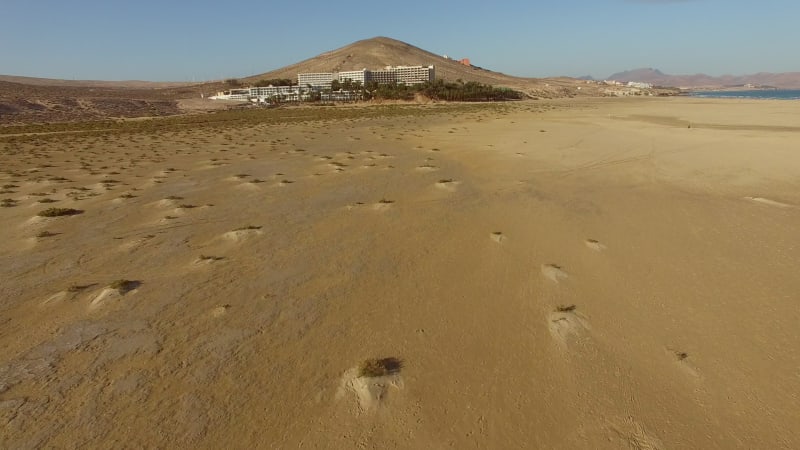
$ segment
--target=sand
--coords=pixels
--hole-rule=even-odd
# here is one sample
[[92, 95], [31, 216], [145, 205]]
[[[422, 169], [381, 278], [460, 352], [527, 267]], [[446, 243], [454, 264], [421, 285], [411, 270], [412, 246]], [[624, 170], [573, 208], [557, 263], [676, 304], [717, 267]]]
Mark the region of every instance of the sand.
[[[325, 448], [542, 448], [555, 449], [800, 448], [800, 280], [797, 270], [800, 259], [800, 113], [793, 102], [655, 99], [539, 101], [474, 108], [447, 114], [305, 122], [123, 135], [71, 136], [39, 142], [0, 143], [0, 184], [13, 205], [0, 208], [0, 448], [76, 447]], [[403, 366], [394, 373], [376, 378], [358, 377], [358, 365], [367, 358], [398, 358]], [[36, 213], [50, 207], [80, 209], [81, 214], [43, 219]]]

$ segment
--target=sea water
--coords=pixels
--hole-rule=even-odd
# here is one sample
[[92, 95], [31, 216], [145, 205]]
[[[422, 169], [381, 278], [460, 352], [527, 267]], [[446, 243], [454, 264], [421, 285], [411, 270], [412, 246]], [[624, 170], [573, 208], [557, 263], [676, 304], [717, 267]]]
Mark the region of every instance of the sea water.
[[706, 98], [726, 98], [749, 99], [769, 99], [792, 100], [800, 100], [800, 90], [743, 90], [741, 91], [695, 91], [690, 93], [690, 96]]

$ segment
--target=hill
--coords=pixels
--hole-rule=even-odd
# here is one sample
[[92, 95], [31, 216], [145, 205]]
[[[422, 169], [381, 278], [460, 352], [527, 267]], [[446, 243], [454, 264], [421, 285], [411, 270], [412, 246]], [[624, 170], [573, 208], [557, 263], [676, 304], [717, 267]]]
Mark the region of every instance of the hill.
[[773, 87], [783, 89], [800, 89], [800, 72], [774, 73], [768, 73], [764, 72], [750, 75], [726, 75], [715, 77], [704, 74], [682, 75], [671, 75], [652, 68], [640, 68], [610, 75], [607, 79], [626, 82], [633, 81], [646, 82], [661, 86], [670, 86], [693, 89], [704, 88], [727, 88], [740, 87], [748, 84], [758, 86]]
[[445, 58], [407, 43], [386, 37], [376, 37], [370, 39], [362, 40], [273, 71], [246, 78], [247, 81], [253, 81], [263, 78], [296, 78], [298, 73], [333, 72], [353, 70], [382, 68], [386, 66], [409, 65], [435, 65], [437, 78], [453, 81], [459, 79], [496, 85], [503, 84], [518, 84], [529, 79], [515, 77], [473, 66], [464, 65], [454, 60]]
[[333, 72], [366, 69], [378, 69], [386, 66], [409, 65], [435, 65], [436, 79], [470, 81], [520, 90], [531, 96], [544, 98], [563, 97], [579, 94], [592, 95], [598, 93], [590, 89], [580, 93], [575, 87], [586, 85], [580, 80], [563, 77], [542, 79], [517, 77], [489, 70], [476, 66], [468, 66], [401, 41], [386, 37], [375, 37], [359, 41], [282, 68], [241, 79], [246, 84], [262, 79], [288, 78], [296, 79], [298, 73]]

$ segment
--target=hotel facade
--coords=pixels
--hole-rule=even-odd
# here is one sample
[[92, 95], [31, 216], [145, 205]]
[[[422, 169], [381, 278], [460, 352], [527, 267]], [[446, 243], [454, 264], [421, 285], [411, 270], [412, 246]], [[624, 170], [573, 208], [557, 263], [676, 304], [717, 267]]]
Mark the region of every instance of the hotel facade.
[[322, 73], [304, 73], [298, 74], [298, 83], [294, 86], [276, 86], [237, 88], [219, 92], [209, 98], [214, 100], [218, 99], [248, 101], [260, 103], [270, 102], [276, 99], [287, 101], [294, 101], [309, 100], [311, 92], [320, 92], [323, 100], [351, 100], [355, 99], [353, 94], [342, 91], [330, 92], [333, 81], [344, 82], [348, 79], [352, 82], [358, 82], [363, 86], [371, 82], [375, 82], [379, 84], [389, 84], [393, 83], [411, 85], [434, 81], [435, 77], [435, 70], [433, 65], [427, 66], [388, 66], [380, 70], [373, 70], [365, 69], [353, 71]]
[[348, 80], [354, 82], [359, 82], [363, 85], [369, 82], [376, 82], [379, 84], [389, 84], [393, 83], [409, 85], [418, 84], [434, 81], [435, 77], [435, 69], [433, 65], [427, 66], [388, 66], [383, 69], [377, 70], [364, 69], [355, 71], [334, 72], [328, 73], [304, 73], [298, 74], [298, 84], [301, 86], [309, 86], [329, 89], [334, 80], [341, 82]]

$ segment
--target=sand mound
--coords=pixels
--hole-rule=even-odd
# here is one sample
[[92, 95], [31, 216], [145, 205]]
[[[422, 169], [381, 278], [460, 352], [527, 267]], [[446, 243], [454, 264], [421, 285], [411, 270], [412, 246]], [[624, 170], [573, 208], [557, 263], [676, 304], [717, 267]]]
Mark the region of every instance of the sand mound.
[[600, 252], [606, 249], [607, 248], [605, 245], [594, 239], [588, 239], [585, 241], [585, 245], [590, 249], [594, 251]]
[[136, 281], [126, 281], [119, 287], [106, 287], [90, 302], [89, 309], [94, 310], [99, 308], [111, 302], [120, 300], [124, 296], [130, 295], [135, 293], [141, 283]]
[[262, 231], [258, 228], [250, 228], [234, 230], [223, 234], [222, 237], [227, 240], [235, 242], [240, 242], [262, 234]]
[[67, 291], [61, 291], [52, 295], [46, 299], [41, 303], [41, 306], [46, 306], [56, 304], [61, 302], [67, 298], [69, 294]]
[[559, 283], [559, 281], [567, 278], [568, 276], [567, 272], [564, 271], [561, 266], [554, 264], [546, 264], [542, 266], [541, 271], [544, 277], [556, 283]]
[[387, 400], [392, 391], [399, 390], [404, 387], [402, 377], [397, 373], [383, 376], [373, 377], [358, 376], [359, 370], [357, 367], [349, 370], [343, 375], [336, 397], [340, 399], [349, 395], [356, 400], [359, 411], [366, 412], [374, 410], [381, 407]]
[[557, 344], [563, 347], [567, 346], [568, 342], [580, 339], [589, 328], [588, 321], [581, 315], [573, 310], [567, 311], [558, 311], [550, 313], [547, 318], [549, 331], [555, 340]]
[[743, 197], [747, 200], [774, 207], [783, 208], [793, 208], [796, 206], [788, 204], [761, 197]]
[[229, 305], [222, 305], [212, 309], [210, 312], [210, 315], [215, 318], [221, 317], [222, 316], [226, 314], [231, 306]]
[[455, 191], [460, 183], [451, 179], [444, 179], [439, 181], [434, 185], [438, 188], [446, 191], [451, 192]]

